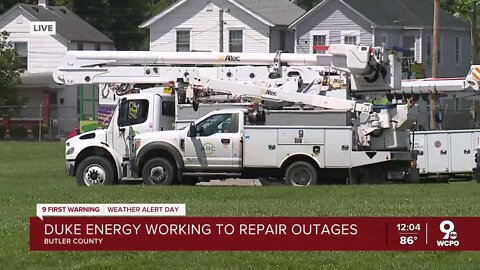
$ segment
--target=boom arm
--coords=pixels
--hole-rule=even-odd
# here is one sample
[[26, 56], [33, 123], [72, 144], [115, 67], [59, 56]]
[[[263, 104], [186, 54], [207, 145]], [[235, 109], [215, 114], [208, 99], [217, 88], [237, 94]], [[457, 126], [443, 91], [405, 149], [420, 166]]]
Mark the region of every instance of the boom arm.
[[265, 100], [280, 102], [289, 102], [328, 109], [347, 110], [358, 112], [373, 112], [373, 105], [366, 103], [365, 104], [350, 100], [328, 97], [320, 95], [315, 95], [295, 92], [290, 89], [298, 88], [298, 78], [287, 78], [281, 81], [281, 86], [277, 87], [270, 85], [261, 86], [250, 83], [237, 83], [205, 78], [192, 78], [187, 91], [187, 98], [195, 98], [195, 94], [201, 91], [215, 91], [234, 95], [258, 98]]
[[388, 61], [381, 51], [371, 47], [339, 44], [329, 46], [329, 54], [254, 53], [233, 53], [199, 52], [166, 53], [146, 51], [68, 51], [61, 65], [53, 74], [54, 80], [60, 84], [116, 83], [120, 82], [139, 83], [152, 83], [161, 80], [171, 80], [175, 78], [166, 78], [169, 74], [158, 72], [161, 66], [176, 65], [244, 65], [273, 66], [273, 71], [280, 74], [283, 66], [303, 66], [328, 67], [340, 71], [350, 73], [353, 91], [370, 91], [399, 89], [396, 71], [389, 66], [397, 61]]
[[415, 93], [413, 94], [422, 93], [445, 92], [451, 92], [474, 91], [478, 92], [480, 89], [480, 65], [472, 65], [466, 77], [464, 78], [445, 78], [431, 79], [433, 78], [414, 80], [403, 80], [402, 85], [401, 92], [406, 93]]
[[347, 110], [352, 111], [357, 113], [358, 121], [354, 125], [358, 135], [360, 144], [364, 146], [379, 148], [383, 149], [390, 147], [408, 147], [408, 133], [407, 128], [411, 126], [416, 119], [416, 109], [412, 110], [408, 105], [398, 105], [387, 108], [383, 108], [378, 111], [373, 111], [373, 104], [364, 104], [351, 100], [301, 93], [290, 90], [298, 88], [298, 78], [282, 78], [277, 80], [263, 81], [264, 85], [257, 85], [261, 82], [251, 83], [238, 83], [202, 78], [191, 78], [186, 91], [186, 97], [196, 102], [196, 98], [210, 91], [216, 91], [236, 95], [253, 97], [268, 101], [285, 102], [291, 102], [303, 105], [308, 105], [328, 109]]

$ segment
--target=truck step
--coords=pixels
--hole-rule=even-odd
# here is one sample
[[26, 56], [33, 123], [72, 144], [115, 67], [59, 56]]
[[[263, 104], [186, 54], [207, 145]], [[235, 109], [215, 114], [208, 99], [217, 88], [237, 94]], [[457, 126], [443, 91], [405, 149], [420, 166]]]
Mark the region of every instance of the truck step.
[[230, 177], [234, 178], [235, 177], [240, 177], [241, 175], [241, 173], [227, 173], [217, 172], [219, 173], [213, 172], [185, 172], [181, 175], [186, 176], [195, 176], [199, 177], [204, 176], [215, 176]]

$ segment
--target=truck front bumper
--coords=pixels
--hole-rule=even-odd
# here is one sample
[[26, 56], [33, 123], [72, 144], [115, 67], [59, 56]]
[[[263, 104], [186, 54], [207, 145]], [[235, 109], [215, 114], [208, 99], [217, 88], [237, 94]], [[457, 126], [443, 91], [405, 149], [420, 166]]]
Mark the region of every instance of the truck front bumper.
[[73, 160], [67, 160], [66, 163], [66, 172], [67, 176], [74, 176], [75, 174], [75, 161]]

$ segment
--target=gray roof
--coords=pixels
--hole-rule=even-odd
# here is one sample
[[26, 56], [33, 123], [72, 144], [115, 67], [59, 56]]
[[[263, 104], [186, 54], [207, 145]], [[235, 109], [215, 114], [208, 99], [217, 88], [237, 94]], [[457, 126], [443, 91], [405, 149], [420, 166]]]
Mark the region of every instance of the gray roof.
[[57, 34], [63, 37], [69, 41], [93, 42], [102, 43], [113, 43], [113, 41], [95, 28], [70, 10], [63, 6], [50, 6], [46, 8], [38, 5], [19, 4], [11, 9], [12, 10], [19, 7], [40, 21], [55, 21]]
[[[377, 25], [400, 26], [424, 26], [433, 27], [433, 1], [429, 0], [346, 0], [342, 0], [347, 4]], [[467, 28], [469, 27], [467, 23], [443, 10], [440, 8], [439, 19], [439, 27], [454, 27]]]
[[[300, 16], [306, 12], [303, 9], [288, 0], [227, 0], [228, 2], [241, 8], [259, 20], [271, 26], [276, 25], [280, 25], [287, 26], [294, 22]], [[139, 26], [141, 28], [148, 27], [161, 18], [183, 4], [189, 0], [182, 0], [171, 3], [171, 5], [155, 16], [150, 18]], [[200, 3], [206, 3], [205, 1]], [[196, 1], [201, 2], [198, 0], [194, 0]]]
[[[330, 1], [342, 2], [349, 6], [355, 11], [376, 26], [405, 27], [416, 27], [433, 28], [433, 0], [324, 0], [293, 23], [288, 28], [292, 28], [297, 24], [313, 14], [318, 10], [324, 7], [322, 6]], [[440, 8], [439, 19], [439, 26], [443, 27], [462, 28], [468, 31], [469, 25], [464, 21], [441, 9]]]
[[303, 9], [288, 0], [237, 0], [240, 4], [246, 7], [276, 25], [289, 25], [292, 23], [298, 18], [306, 12]]

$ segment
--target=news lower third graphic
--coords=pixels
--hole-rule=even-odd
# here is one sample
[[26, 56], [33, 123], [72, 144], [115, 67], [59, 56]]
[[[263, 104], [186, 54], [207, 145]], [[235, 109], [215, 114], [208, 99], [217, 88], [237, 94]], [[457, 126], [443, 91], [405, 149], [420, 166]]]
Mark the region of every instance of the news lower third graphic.
[[63, 250], [223, 250], [385, 250], [416, 250], [447, 251], [480, 250], [480, 218], [476, 217], [186, 217], [186, 204], [37, 204], [37, 217], [30, 217], [30, 249], [34, 251]]

